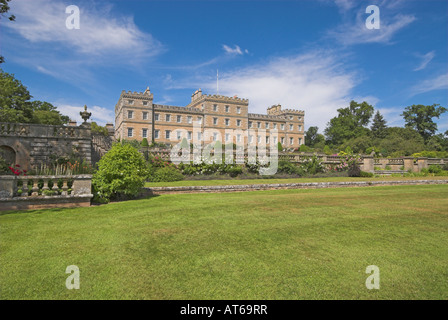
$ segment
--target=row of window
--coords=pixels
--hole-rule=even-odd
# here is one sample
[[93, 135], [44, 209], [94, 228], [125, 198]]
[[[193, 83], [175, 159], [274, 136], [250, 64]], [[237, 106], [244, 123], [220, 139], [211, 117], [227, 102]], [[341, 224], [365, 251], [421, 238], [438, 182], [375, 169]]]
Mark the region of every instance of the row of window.
[[[171, 119], [171, 114], [165, 114], [165, 121], [170, 123]], [[176, 122], [181, 124], [182, 120], [182, 115], [176, 115]], [[143, 120], [148, 120], [148, 112], [143, 112], [142, 116]], [[187, 123], [191, 124], [193, 120], [193, 116], [187, 116]], [[133, 117], [134, 111], [128, 111], [128, 118], [132, 119]], [[160, 121], [160, 115], [156, 112], [154, 116], [156, 121]], [[236, 119], [236, 124], [239, 128], [241, 126], [242, 122], [240, 119]], [[218, 125], [218, 118], [214, 116], [213, 121], [213, 125]], [[270, 130], [270, 123], [265, 121], [265, 128]], [[226, 118], [225, 123], [226, 126], [230, 126], [230, 119]], [[249, 121], [249, 128], [253, 128], [255, 124], [251, 121]], [[202, 124], [202, 117], [197, 117], [197, 121], [199, 121], [199, 124]], [[289, 130], [293, 132], [293, 124], [289, 124]], [[261, 122], [257, 122], [257, 128], [261, 128], [262, 124]], [[280, 124], [281, 130], [285, 130], [285, 124]], [[277, 123], [273, 123], [273, 129], [277, 129]], [[302, 131], [302, 125], [298, 125], [298, 131]]]
[[[216, 104], [214, 104], [213, 107], [213, 111], [215, 112], [219, 112], [219, 106]], [[230, 106], [226, 105], [225, 104], [224, 109], [226, 113], [230, 113], [231, 112], [230, 110]], [[237, 114], [241, 114], [241, 107], [236, 107], [236, 110]]]
[[[127, 104], [130, 105], [134, 105], [134, 100], [127, 100]], [[148, 104], [148, 101], [142, 101], [142, 105], [145, 106], [149, 105]]]
[[[165, 130], [165, 139], [171, 139], [171, 135], [172, 131], [170, 130]], [[142, 129], [142, 137], [147, 139], [148, 135], [148, 129]], [[154, 130], [154, 138], [159, 140], [160, 136], [160, 130]], [[232, 138], [230, 134], [226, 133], [225, 136], [225, 142], [231, 142]], [[128, 128], [128, 137], [133, 137], [134, 133], [133, 128]], [[176, 131], [177, 136], [175, 137], [179, 140], [182, 139], [182, 131]], [[241, 142], [241, 134], [236, 134], [236, 141], [237, 143]], [[249, 134], [249, 143], [254, 143], [254, 136]], [[190, 130], [187, 134], [187, 139], [190, 140], [192, 139], [192, 133]], [[217, 141], [218, 133], [214, 132], [213, 135], [213, 141]], [[198, 131], [197, 135], [198, 140], [202, 140], [202, 133]], [[290, 136], [289, 141], [290, 145], [294, 145], [294, 138]], [[257, 136], [257, 143], [261, 143], [262, 136]], [[266, 135], [266, 143], [269, 144], [270, 142], [270, 137]], [[275, 144], [278, 142], [277, 137], [273, 137], [273, 143]], [[281, 144], [285, 144], [285, 138], [281, 136]], [[298, 138], [299, 144], [302, 145], [302, 138]]]

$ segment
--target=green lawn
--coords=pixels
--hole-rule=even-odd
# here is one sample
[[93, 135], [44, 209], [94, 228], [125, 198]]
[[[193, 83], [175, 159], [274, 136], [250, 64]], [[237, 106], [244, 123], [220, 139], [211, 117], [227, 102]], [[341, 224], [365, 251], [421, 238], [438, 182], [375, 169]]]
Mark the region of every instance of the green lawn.
[[279, 179], [237, 179], [239, 178], [220, 180], [186, 180], [171, 182], [146, 182], [145, 187], [184, 186], [204, 186], [227, 185], [269, 184], [290, 183], [328, 182], [362, 181], [387, 181], [410, 180], [428, 180], [432, 179], [447, 180], [448, 176], [408, 177], [398, 177], [384, 176], [382, 177], [363, 178], [349, 177], [334, 177], [312, 178], [301, 178]]
[[[444, 185], [414, 186], [264, 191], [216, 194], [175, 194], [87, 208], [40, 210], [25, 212], [9, 212], [0, 214], [0, 299], [373, 299], [448, 299], [448, 187]], [[65, 286], [67, 265], [77, 265], [80, 269], [80, 290], [68, 290]], [[366, 268], [371, 264], [380, 268], [380, 290], [366, 290]]]

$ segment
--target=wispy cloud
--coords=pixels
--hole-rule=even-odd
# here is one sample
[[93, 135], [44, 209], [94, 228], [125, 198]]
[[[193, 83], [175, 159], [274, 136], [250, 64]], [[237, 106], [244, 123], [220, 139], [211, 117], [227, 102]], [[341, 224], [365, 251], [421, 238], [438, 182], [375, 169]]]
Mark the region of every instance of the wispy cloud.
[[140, 30], [133, 21], [133, 17], [114, 12], [114, 7], [106, 3], [97, 4], [86, 2], [80, 2], [80, 29], [67, 29], [66, 20], [69, 15], [65, 11], [67, 4], [61, 1], [37, 0], [11, 1], [11, 13], [16, 16], [16, 22], [4, 24], [6, 31], [1, 40], [9, 52], [5, 56], [12, 61], [55, 78], [72, 84], [86, 91], [92, 90], [92, 88], [101, 86], [95, 75], [99, 68], [112, 65], [116, 66], [120, 60], [119, 68], [140, 70], [141, 64], [151, 58], [161, 54], [165, 49], [163, 45], [150, 34]]
[[432, 51], [422, 56], [420, 54], [419, 56], [422, 60], [421, 64], [416, 68], [415, 67], [414, 71], [417, 71], [425, 69], [428, 64], [435, 56], [435, 52], [433, 51]]
[[[306, 126], [318, 125], [322, 132], [331, 117], [337, 115], [337, 109], [347, 106], [352, 97], [352, 89], [359, 83], [359, 76], [354, 72], [348, 71], [343, 68], [336, 54], [324, 52], [313, 52], [311, 53], [288, 57], [277, 57], [267, 62], [263, 62], [241, 69], [220, 73], [219, 88], [220, 94], [231, 96], [236, 95], [240, 97], [249, 99], [249, 111], [255, 113], [266, 113], [266, 108], [272, 105], [280, 103], [284, 108], [293, 108], [306, 111]], [[206, 81], [196, 81], [197, 85], [210, 92], [215, 92], [216, 80], [211, 78]]]
[[424, 80], [411, 88], [411, 97], [420, 94], [436, 90], [440, 90], [442, 89], [447, 90], [448, 88], [448, 74], [442, 74], [436, 77]]
[[237, 45], [234, 46], [234, 48], [232, 48], [229, 46], [224, 44], [222, 47], [225, 52], [226, 53], [232, 55], [239, 55], [248, 54], [249, 52], [247, 49], [243, 50]]
[[356, 24], [346, 23], [333, 30], [330, 30], [327, 35], [344, 45], [349, 45], [367, 43], [391, 43], [393, 36], [401, 30], [416, 20], [416, 18], [412, 15], [407, 15], [399, 14], [391, 18], [382, 18], [381, 21], [380, 29], [367, 29], [365, 25], [365, 20], [367, 16], [361, 13], [357, 13]]
[[66, 48], [90, 55], [101, 55], [115, 53], [131, 52], [135, 55], [151, 56], [160, 53], [162, 49], [161, 43], [152, 37], [152, 35], [141, 31], [135, 24], [132, 17], [115, 15], [112, 12], [112, 6], [104, 5], [96, 7], [86, 4], [80, 7], [80, 29], [67, 29], [65, 20], [70, 16], [65, 11], [67, 4], [59, 1], [40, 0], [11, 2], [11, 11], [16, 15], [16, 22], [4, 25], [14, 30], [24, 38], [32, 43], [43, 42], [49, 44], [53, 43]]

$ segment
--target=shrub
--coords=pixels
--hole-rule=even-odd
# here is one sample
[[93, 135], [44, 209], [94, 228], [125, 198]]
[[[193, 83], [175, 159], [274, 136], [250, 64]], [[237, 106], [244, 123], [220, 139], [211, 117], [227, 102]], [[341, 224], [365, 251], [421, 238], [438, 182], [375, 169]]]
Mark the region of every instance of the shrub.
[[299, 167], [292, 163], [288, 161], [284, 160], [280, 160], [278, 163], [278, 171], [279, 173], [294, 174], [298, 174], [299, 172]]
[[443, 171], [441, 167], [437, 165], [430, 165], [428, 168], [428, 172], [431, 173], [441, 173]]
[[155, 171], [155, 172], [151, 179], [152, 182], [166, 182], [179, 181], [184, 179], [184, 177], [180, 171], [172, 167], [164, 167]]
[[143, 156], [139, 153], [137, 149], [128, 144], [122, 144], [118, 143], [113, 145], [111, 149], [106, 153], [98, 163], [98, 171], [92, 176], [92, 182], [94, 197], [94, 201], [107, 202], [111, 199], [115, 199], [123, 197], [134, 197], [139, 193], [144, 184], [148, 171]]
[[144, 147], [149, 147], [149, 144], [147, 138], [143, 138], [141, 142], [141, 146]]
[[241, 166], [233, 166], [227, 169], [227, 173], [232, 177], [235, 177], [242, 173], [243, 171]]
[[325, 172], [325, 167], [323, 166], [322, 161], [318, 159], [316, 155], [312, 155], [314, 156], [310, 159], [306, 159], [301, 165], [301, 169], [302, 167], [303, 171], [309, 174], [316, 174], [318, 173]]
[[374, 175], [374, 174], [370, 172], [360, 171], [360, 177], [373, 177]]
[[4, 158], [0, 156], [0, 174], [10, 174], [9, 166]]

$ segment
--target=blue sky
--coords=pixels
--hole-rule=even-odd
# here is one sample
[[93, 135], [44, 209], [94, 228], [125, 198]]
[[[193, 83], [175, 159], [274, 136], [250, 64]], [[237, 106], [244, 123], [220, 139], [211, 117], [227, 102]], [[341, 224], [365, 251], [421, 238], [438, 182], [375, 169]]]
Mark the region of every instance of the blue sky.
[[[62, 112], [80, 122], [79, 112], [85, 104], [92, 110], [92, 119], [100, 123], [113, 122], [115, 105], [122, 90], [143, 91], [148, 86], [153, 93], [155, 103], [184, 106], [188, 104], [192, 93], [200, 87], [204, 93], [216, 94], [216, 73], [219, 69], [219, 94], [249, 98], [250, 113], [265, 113], [267, 107], [279, 103], [284, 107], [305, 110], [305, 127], [316, 126], [323, 131], [328, 121], [352, 100], [369, 102], [384, 115], [390, 126], [404, 126], [404, 121], [400, 115], [406, 106], [414, 104], [439, 104], [448, 108], [448, 0], [378, 0], [214, 1], [105, 1], [13, 0], [10, 5], [17, 21], [11, 22], [4, 18], [0, 20], [1, 53], [7, 61], [1, 67], [7, 72], [14, 73], [29, 89], [35, 99], [51, 102]], [[67, 29], [65, 8], [74, 4], [80, 9], [80, 29]], [[370, 14], [365, 12], [368, 5], [376, 5], [380, 10], [380, 29], [367, 30], [365, 23]], [[440, 132], [448, 131], [448, 114], [437, 120]]]

